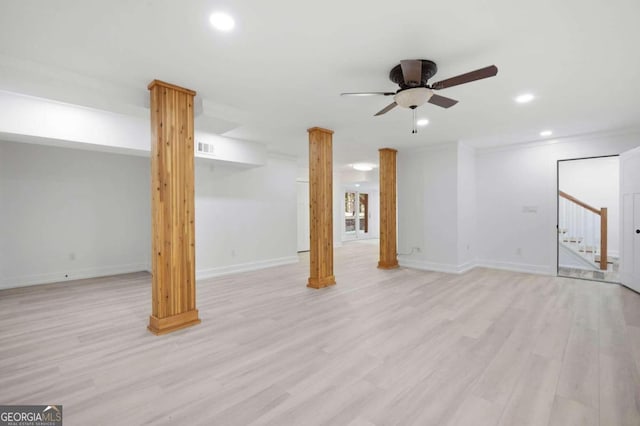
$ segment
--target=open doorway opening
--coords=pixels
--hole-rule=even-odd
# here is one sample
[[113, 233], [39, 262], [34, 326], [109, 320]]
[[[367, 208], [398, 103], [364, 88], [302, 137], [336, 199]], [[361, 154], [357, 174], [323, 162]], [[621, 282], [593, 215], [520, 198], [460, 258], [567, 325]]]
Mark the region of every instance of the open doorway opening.
[[619, 213], [620, 199], [620, 164], [618, 155], [609, 156], [562, 160], [558, 161], [558, 209], [557, 213], [558, 245], [558, 276], [620, 283], [620, 217]]

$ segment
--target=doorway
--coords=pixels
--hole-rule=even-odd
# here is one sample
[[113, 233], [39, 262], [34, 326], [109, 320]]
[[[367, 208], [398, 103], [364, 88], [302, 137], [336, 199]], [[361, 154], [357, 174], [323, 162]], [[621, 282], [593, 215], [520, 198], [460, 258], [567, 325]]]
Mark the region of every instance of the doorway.
[[620, 161], [618, 155], [562, 160], [557, 163], [558, 186], [557, 213], [557, 230], [558, 276], [616, 283], [620, 283], [620, 221], [619, 217], [620, 195]]
[[371, 215], [370, 210], [370, 198], [368, 193], [353, 191], [345, 191], [344, 206], [345, 210], [344, 217], [344, 230], [345, 240], [361, 239], [369, 237], [369, 232]]

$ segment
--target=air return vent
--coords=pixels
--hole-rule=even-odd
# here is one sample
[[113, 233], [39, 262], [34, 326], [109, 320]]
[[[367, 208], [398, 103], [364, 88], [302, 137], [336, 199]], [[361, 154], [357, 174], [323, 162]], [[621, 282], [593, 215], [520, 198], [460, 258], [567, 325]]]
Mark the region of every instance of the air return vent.
[[196, 152], [200, 154], [208, 155], [209, 156], [213, 156], [214, 154], [214, 145], [203, 142], [197, 142], [196, 145]]

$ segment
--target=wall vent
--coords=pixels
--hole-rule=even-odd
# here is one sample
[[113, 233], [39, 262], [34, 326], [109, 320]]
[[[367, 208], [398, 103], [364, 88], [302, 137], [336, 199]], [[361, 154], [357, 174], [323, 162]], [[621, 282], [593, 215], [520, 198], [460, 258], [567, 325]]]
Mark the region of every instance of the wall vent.
[[206, 143], [202, 142], [197, 142], [196, 145], [196, 152], [202, 154], [208, 155], [210, 156], [214, 155], [214, 146], [211, 144]]

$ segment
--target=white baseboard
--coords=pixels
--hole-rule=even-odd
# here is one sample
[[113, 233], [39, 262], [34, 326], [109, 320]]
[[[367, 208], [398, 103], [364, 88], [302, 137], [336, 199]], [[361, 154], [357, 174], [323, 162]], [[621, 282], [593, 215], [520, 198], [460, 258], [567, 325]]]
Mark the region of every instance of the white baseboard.
[[[142, 263], [138, 264], [118, 265], [80, 270], [31, 275], [19, 277], [3, 278], [0, 282], [0, 289], [7, 289], [42, 284], [52, 283], [122, 274], [143, 271], [150, 271], [150, 265]], [[295, 263], [299, 261], [297, 256], [284, 257], [260, 261], [199, 270], [196, 271], [196, 279], [203, 279], [236, 273], [257, 270], [277, 266]]]
[[271, 267], [295, 263], [299, 262], [298, 256], [289, 256], [253, 262], [225, 266], [196, 270], [196, 280], [204, 279], [226, 275], [257, 270]]
[[472, 261], [459, 265], [446, 264], [442, 263], [430, 262], [422, 260], [406, 259], [399, 258], [398, 260], [400, 266], [416, 269], [423, 270], [456, 274], [462, 274], [476, 267], [476, 262]]
[[17, 277], [3, 278], [0, 282], [0, 289], [5, 289], [21, 287], [82, 279], [92, 278], [150, 270], [150, 265], [143, 263], [134, 263], [136, 264], [117, 265], [59, 272], [55, 272], [43, 274], [36, 274]]
[[556, 271], [553, 266], [524, 264], [525, 263], [518, 263], [494, 261], [485, 260], [471, 261], [458, 265], [431, 262], [422, 260], [410, 259], [402, 259], [400, 256], [399, 261], [400, 266], [416, 269], [423, 270], [456, 274], [461, 274], [469, 271], [477, 267], [482, 267], [486, 268], [504, 270], [542, 275], [556, 275]]
[[457, 266], [458, 272], [456, 273], [462, 274], [467, 272], [477, 267], [478, 266], [476, 261], [470, 261], [463, 264]]
[[479, 260], [476, 264], [476, 266], [481, 267], [511, 271], [543, 275], [556, 275], [557, 272], [553, 266], [543, 265], [537, 265], [509, 262], [499, 261]]
[[587, 271], [599, 271], [599, 269], [594, 267], [595, 268], [589, 268], [576, 265], [566, 265], [560, 264], [559, 267], [564, 268], [575, 269]]

